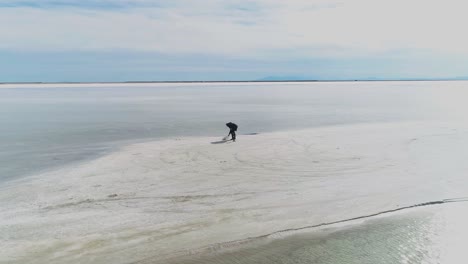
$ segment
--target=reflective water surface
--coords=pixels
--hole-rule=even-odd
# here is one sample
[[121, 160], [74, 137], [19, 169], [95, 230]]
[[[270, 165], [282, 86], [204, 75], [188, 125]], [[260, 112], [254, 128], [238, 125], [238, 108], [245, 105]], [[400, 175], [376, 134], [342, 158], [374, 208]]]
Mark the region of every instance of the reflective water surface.
[[80, 84], [71, 85], [63, 84], [19, 85], [0, 86], [0, 180], [10, 179], [74, 161], [93, 158], [129, 141], [179, 136], [222, 135], [226, 133], [224, 123], [235, 120], [240, 126], [239, 133], [265, 132], [289, 129], [315, 127], [328, 125], [412, 120], [455, 115], [451, 108], [447, 113], [447, 106], [459, 106], [464, 110], [465, 82], [332, 82], [328, 83], [287, 83], [201, 84]]
[[356, 223], [343, 227], [337, 227], [311, 231], [307, 233], [293, 235], [269, 241], [265, 240], [243, 246], [243, 249], [224, 249], [224, 253], [200, 256], [191, 256], [182, 260], [170, 262], [180, 264], [234, 264], [238, 263], [259, 264], [297, 264], [301, 263], [320, 264], [381, 264], [414, 264], [418, 263], [437, 264], [459, 264], [466, 263], [466, 238], [468, 234], [468, 203], [459, 203], [433, 206], [429, 208], [420, 208], [389, 216], [381, 217], [360, 223]]

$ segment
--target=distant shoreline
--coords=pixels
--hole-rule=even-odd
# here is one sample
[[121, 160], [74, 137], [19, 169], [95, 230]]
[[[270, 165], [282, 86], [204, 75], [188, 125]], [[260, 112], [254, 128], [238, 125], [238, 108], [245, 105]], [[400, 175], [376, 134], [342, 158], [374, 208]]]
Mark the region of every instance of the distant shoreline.
[[351, 79], [347, 80], [243, 80], [235, 81], [237, 80], [227, 81], [215, 81], [211, 80], [203, 81], [137, 81], [97, 82], [0, 82], [0, 85], [23, 84], [136, 84], [149, 84], [153, 83], [157, 84], [172, 83], [222, 83], [284, 83], [299, 82], [303, 83], [312, 82], [412, 82], [435, 81], [467, 81], [467, 79], [378, 79], [374, 80], [358, 79]]

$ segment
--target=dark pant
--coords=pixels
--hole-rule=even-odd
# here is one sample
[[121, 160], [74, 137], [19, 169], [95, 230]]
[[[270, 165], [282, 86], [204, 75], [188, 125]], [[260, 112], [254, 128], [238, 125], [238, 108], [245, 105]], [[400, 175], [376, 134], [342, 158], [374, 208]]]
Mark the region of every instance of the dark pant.
[[234, 142], [236, 139], [236, 135], [235, 130], [233, 130], [231, 129], [229, 133], [230, 135], [231, 133], [232, 139]]

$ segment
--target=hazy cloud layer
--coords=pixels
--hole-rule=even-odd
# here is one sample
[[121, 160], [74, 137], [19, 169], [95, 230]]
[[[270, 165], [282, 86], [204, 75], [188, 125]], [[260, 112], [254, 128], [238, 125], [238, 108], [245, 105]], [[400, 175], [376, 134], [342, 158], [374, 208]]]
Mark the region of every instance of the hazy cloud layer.
[[2, 0], [0, 3], [0, 7], [22, 7], [45, 8], [59, 8], [70, 7], [88, 9], [104, 9], [121, 8], [144, 7], [155, 7], [161, 6], [164, 1], [157, 1], [135, 0], [68, 0], [25, 0]]
[[[393, 77], [403, 76], [428, 77], [468, 75], [468, 38], [464, 33], [468, 18], [465, 14], [468, 6], [467, 2], [459, 0], [329, 0], [170, 0], [0, 0], [0, 53], [3, 57], [0, 66], [9, 76], [0, 76], [0, 80], [32, 80], [38, 76], [50, 81], [67, 75], [66, 80], [87, 79], [97, 80], [105, 75], [105, 81], [124, 76], [128, 79], [254, 79], [272, 75], [303, 76], [314, 78]], [[33, 63], [17, 54], [32, 54], [41, 61]], [[66, 75], [61, 70], [64, 66], [74, 64], [81, 65], [67, 71]], [[100, 58], [89, 62], [80, 60], [80, 56]], [[53, 59], [54, 56], [65, 56], [63, 61]], [[30, 73], [23, 73], [21, 69], [29, 69]], [[38, 65], [33, 70], [29, 65]], [[39, 76], [39, 67], [43, 74]], [[107, 67], [104, 74], [102, 67]], [[92, 75], [99, 72], [103, 75]]]
[[468, 20], [465, 12], [467, 5], [464, 1], [454, 0], [441, 1], [403, 0], [384, 1], [380, 0], [354, 0], [342, 1], [300, 0], [287, 1], [273, 0], [194, 1], [190, 0], [154, 1], [147, 0], [133, 1], [117, 0], [91, 1], [24, 1], [2, 0], [0, 5], [0, 34], [2, 38], [0, 48], [4, 50], [125, 50], [154, 51], [168, 53], [207, 53], [237, 56], [265, 56], [291, 51], [298, 56], [337, 56], [376, 53], [402, 49], [421, 49], [468, 54], [468, 39], [463, 32]]

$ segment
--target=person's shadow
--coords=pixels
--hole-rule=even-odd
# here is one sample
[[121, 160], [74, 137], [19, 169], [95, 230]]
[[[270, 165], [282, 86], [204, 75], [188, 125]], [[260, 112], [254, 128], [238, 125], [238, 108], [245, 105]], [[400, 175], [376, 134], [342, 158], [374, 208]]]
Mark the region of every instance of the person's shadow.
[[[211, 144], [222, 144], [229, 143], [233, 142], [232, 139], [227, 139], [229, 140], [223, 140], [211, 142]], [[245, 135], [252, 136], [260, 134], [258, 133], [245, 133], [247, 134], [243, 134], [241, 135]]]
[[216, 141], [210, 143], [212, 144], [222, 144], [230, 142], [232, 140], [219, 140], [221, 141]]

